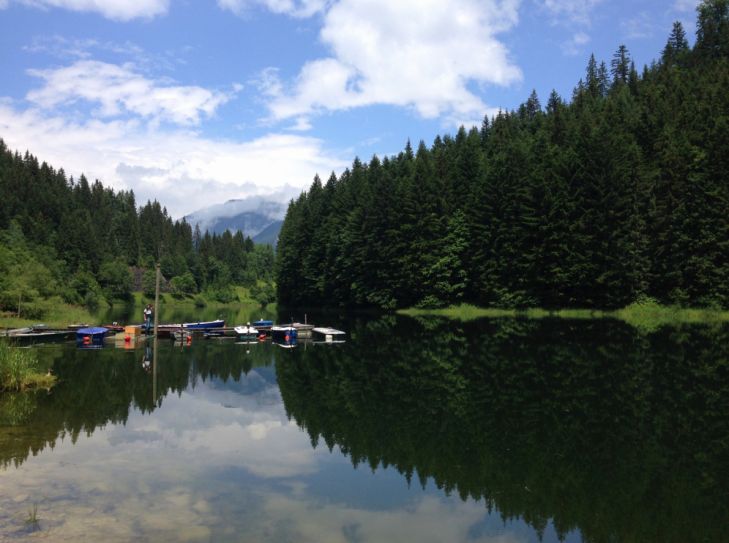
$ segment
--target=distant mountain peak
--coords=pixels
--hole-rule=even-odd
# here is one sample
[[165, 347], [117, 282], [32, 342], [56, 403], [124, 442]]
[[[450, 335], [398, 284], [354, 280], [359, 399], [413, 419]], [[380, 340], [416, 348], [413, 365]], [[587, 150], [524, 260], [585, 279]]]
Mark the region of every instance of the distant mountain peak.
[[239, 199], [231, 199], [222, 204], [218, 204], [200, 209], [183, 218], [194, 228], [197, 224], [202, 232], [207, 231], [214, 233], [223, 233], [226, 229], [232, 232], [241, 231], [244, 235], [250, 237], [255, 241], [258, 234], [264, 234], [265, 240], [261, 239], [260, 243], [275, 243], [281, 223], [286, 211], [286, 204], [270, 200], [260, 196], [255, 196]]

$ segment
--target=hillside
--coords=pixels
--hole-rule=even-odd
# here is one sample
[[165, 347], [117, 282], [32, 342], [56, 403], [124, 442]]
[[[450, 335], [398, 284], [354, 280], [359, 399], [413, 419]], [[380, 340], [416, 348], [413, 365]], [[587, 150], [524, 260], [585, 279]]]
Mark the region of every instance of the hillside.
[[466, 302], [481, 306], [618, 308], [649, 297], [666, 304], [729, 307], [729, 297], [729, 73], [729, 1], [707, 0], [699, 6], [695, 46], [690, 47], [681, 23], [675, 23], [659, 59], [639, 73], [625, 46], [619, 46], [608, 65], [590, 57], [584, 78], [578, 82], [569, 102], [552, 91], [544, 107], [535, 92], [516, 110], [485, 118], [481, 127], [436, 138], [429, 148], [422, 141], [414, 151], [409, 144], [401, 154], [364, 163], [356, 158], [350, 169], [324, 183], [317, 177], [309, 190], [289, 206], [279, 239], [277, 280], [280, 303], [382, 307], [437, 306]]

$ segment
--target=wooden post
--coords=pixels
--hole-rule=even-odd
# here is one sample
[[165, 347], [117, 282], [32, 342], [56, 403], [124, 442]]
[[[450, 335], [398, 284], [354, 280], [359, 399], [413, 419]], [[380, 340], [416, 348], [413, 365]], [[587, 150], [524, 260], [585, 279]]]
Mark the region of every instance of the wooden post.
[[155, 297], [154, 320], [154, 336], [156, 339], [158, 333], [159, 311], [159, 303], [160, 281], [160, 266], [159, 261], [156, 265], [156, 284]]

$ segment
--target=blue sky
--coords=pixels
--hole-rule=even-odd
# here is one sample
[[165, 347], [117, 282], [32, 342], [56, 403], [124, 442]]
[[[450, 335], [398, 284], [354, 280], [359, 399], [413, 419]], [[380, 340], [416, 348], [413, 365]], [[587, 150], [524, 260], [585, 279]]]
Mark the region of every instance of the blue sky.
[[608, 63], [620, 43], [626, 45], [639, 68], [658, 57], [674, 21], [681, 19], [693, 40], [696, 0], [71, 0], [0, 0], [0, 136], [12, 150], [28, 151], [73, 176], [84, 174], [119, 189], [134, 189], [139, 203], [155, 197], [176, 217], [235, 197], [262, 196], [285, 201], [307, 187], [318, 172], [323, 178], [348, 166], [356, 155], [363, 159], [398, 153], [408, 140], [430, 144], [437, 134], [454, 133], [459, 125], [479, 124], [484, 115], [518, 107], [534, 88], [544, 103], [553, 88], [568, 99], [591, 54]]

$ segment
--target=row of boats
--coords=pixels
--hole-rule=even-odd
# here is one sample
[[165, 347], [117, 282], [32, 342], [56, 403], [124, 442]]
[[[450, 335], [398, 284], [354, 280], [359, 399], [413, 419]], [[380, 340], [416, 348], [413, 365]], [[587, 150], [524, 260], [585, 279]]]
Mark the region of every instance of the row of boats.
[[[207, 338], [222, 337], [237, 337], [242, 340], [246, 341], [271, 339], [280, 344], [295, 345], [299, 339], [311, 338], [326, 342], [343, 342], [346, 333], [329, 327], [319, 327], [309, 324], [296, 322], [285, 325], [277, 325], [271, 320], [260, 320], [226, 329], [224, 319], [218, 320], [159, 325], [157, 329], [158, 337], [169, 337], [173, 339], [190, 341], [193, 333], [200, 334]], [[70, 340], [74, 334], [79, 347], [101, 347], [106, 337], [123, 333], [121, 339], [127, 342], [134, 341], [146, 331], [141, 325], [122, 326], [115, 323], [111, 325], [92, 327], [85, 325], [73, 325], [64, 330], [50, 329], [44, 325], [36, 325], [32, 327], [9, 330], [4, 331], [6, 336], [20, 342], [46, 342]]]

